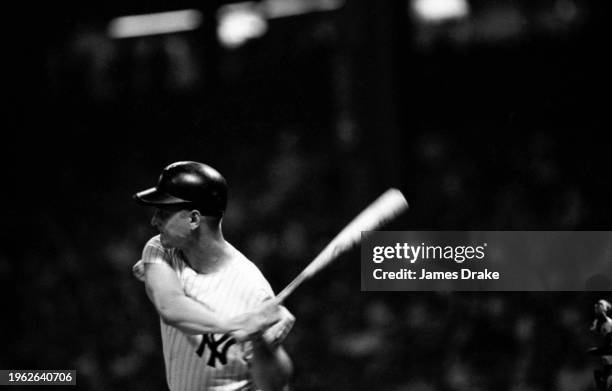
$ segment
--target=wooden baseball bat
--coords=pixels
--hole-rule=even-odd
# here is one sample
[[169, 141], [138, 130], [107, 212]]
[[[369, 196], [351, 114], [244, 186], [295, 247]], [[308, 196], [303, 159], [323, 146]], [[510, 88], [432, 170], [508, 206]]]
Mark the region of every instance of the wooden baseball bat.
[[388, 190], [368, 206], [338, 233], [331, 241], [299, 275], [292, 281], [276, 296], [276, 300], [280, 303], [286, 299], [297, 287], [317, 273], [336, 259], [342, 254], [348, 251], [361, 242], [362, 236], [362, 231], [372, 231], [377, 229], [389, 222], [408, 209], [408, 204], [402, 193], [398, 190], [393, 188]]

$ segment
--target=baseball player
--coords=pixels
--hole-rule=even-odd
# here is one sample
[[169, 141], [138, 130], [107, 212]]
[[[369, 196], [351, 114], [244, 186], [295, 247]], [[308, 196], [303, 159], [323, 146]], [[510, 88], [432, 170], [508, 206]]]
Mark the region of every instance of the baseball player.
[[163, 170], [156, 186], [133, 195], [139, 203], [156, 208], [151, 224], [160, 232], [144, 246], [141, 260], [133, 268], [134, 274], [145, 282], [146, 291], [161, 317], [161, 330], [163, 350], [168, 385], [171, 391], [229, 390], [277, 390], [286, 388], [292, 371], [292, 363], [280, 344], [293, 325], [294, 317], [275, 301], [271, 287], [256, 266], [224, 239], [220, 225], [227, 201], [227, 185], [225, 180], [216, 170], [202, 163], [187, 161], [170, 164]]

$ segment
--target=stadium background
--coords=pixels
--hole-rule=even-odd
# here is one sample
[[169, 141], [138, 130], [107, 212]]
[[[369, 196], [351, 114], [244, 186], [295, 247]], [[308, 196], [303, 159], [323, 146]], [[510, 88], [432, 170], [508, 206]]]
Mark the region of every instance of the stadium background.
[[[154, 233], [148, 223], [151, 211], [133, 205], [130, 194], [152, 184], [163, 166], [177, 160], [201, 160], [219, 169], [230, 182], [230, 206], [224, 225], [226, 236], [262, 269], [276, 290], [282, 289], [353, 215], [391, 184], [402, 188], [411, 204], [411, 211], [392, 226], [399, 229], [508, 230], [608, 230], [612, 227], [609, 141], [610, 62], [605, 55], [609, 34], [604, 1], [543, 0], [469, 1], [469, 14], [448, 21], [432, 21], [414, 11], [415, 2], [350, 0], [310, 2], [337, 9], [317, 10], [267, 20], [266, 34], [229, 49], [217, 38], [217, 13], [225, 2], [164, 2], [160, 0], [124, 5], [117, 1], [75, 6], [52, 4], [28, 10], [31, 17], [17, 20], [7, 47], [9, 125], [4, 137], [4, 238], [0, 258], [0, 280], [7, 294], [0, 368], [76, 368], [82, 390], [164, 390], [165, 384], [157, 317], [141, 286], [129, 273], [146, 239]], [[286, 345], [296, 364], [295, 390], [365, 390], [424, 391], [497, 390], [530, 391], [591, 389], [591, 372], [597, 364], [584, 351], [600, 341], [588, 331], [595, 299], [612, 297], [609, 293], [436, 293], [360, 292], [357, 250], [302, 287], [286, 304], [299, 319]], [[104, 30], [113, 17], [185, 8], [198, 9], [204, 17], [202, 26], [195, 31], [126, 39], [111, 39]], [[297, 9], [309, 2], [289, 1]]]

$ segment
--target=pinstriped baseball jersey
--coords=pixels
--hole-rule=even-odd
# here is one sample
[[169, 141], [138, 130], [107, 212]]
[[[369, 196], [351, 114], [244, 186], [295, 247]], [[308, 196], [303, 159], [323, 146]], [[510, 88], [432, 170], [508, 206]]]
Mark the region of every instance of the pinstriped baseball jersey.
[[[191, 391], [212, 390], [217, 391], [250, 390], [254, 388], [248, 372], [248, 366], [245, 358], [250, 348], [248, 343], [238, 343], [228, 335], [212, 334], [189, 336], [161, 321], [162, 343], [168, 384], [171, 391]], [[221, 316], [235, 316], [252, 309], [266, 299], [273, 297], [272, 289], [257, 267], [237, 251], [235, 256], [219, 270], [212, 273], [197, 274], [185, 261], [179, 249], [167, 249], [162, 246], [158, 235], [149, 240], [143, 251], [142, 262], [147, 263], [167, 263], [176, 271], [186, 295], [198, 301]]]

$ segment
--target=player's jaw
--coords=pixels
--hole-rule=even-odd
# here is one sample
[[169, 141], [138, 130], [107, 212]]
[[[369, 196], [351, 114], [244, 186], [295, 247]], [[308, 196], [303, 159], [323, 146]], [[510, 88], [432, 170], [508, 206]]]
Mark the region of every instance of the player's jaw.
[[161, 244], [165, 247], [172, 248], [183, 248], [183, 244], [187, 242], [184, 234], [175, 231], [171, 229], [165, 229], [163, 228], [158, 230], [159, 231]]
[[160, 241], [164, 247], [175, 247], [180, 248], [188, 240], [190, 233], [190, 228], [188, 215], [185, 210], [177, 210], [157, 209], [151, 221], [151, 225], [159, 231], [160, 235]]

